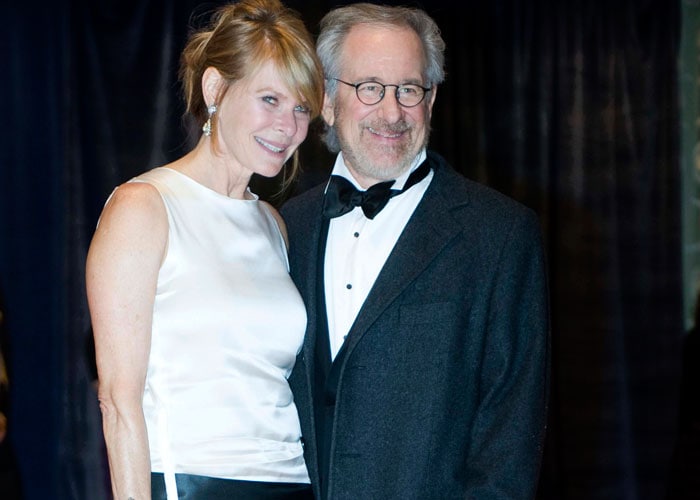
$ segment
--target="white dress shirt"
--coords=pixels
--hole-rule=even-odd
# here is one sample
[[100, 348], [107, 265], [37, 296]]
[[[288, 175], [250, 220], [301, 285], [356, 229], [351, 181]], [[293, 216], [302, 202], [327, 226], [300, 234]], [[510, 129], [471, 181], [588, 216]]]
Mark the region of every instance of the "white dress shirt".
[[[331, 358], [335, 358], [383, 266], [407, 223], [431, 182], [433, 175], [432, 170], [426, 177], [405, 192], [390, 199], [387, 205], [372, 219], [367, 219], [359, 206], [350, 212], [330, 220], [324, 263], [325, 295], [330, 342]], [[342, 176], [354, 184], [358, 189], [362, 189], [349, 171], [341, 153], [337, 156], [332, 174]], [[402, 189], [409, 176], [426, 158], [426, 151], [422, 150], [409, 169], [397, 179], [391, 189]]]

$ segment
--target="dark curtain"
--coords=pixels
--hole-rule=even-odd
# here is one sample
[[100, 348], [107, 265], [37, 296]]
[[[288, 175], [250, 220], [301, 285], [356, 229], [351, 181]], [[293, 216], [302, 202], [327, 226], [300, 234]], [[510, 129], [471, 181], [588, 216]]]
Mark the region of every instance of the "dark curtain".
[[[680, 8], [678, 1], [473, 0], [465, 2], [425, 2], [447, 41], [447, 80], [438, 91], [430, 146], [442, 153], [458, 170], [523, 202], [539, 214], [546, 239], [552, 307], [552, 361], [549, 429], [539, 495], [542, 500], [664, 499], [677, 419], [678, 376], [683, 329], [680, 218], [679, 121], [677, 78]], [[88, 338], [89, 324], [84, 291], [84, 256], [101, 207], [115, 185], [186, 152], [196, 134], [181, 117], [183, 108], [176, 79], [178, 59], [189, 25], [197, 25], [218, 2], [150, 0], [63, 1], [45, 8], [15, 3], [0, 8], [6, 27], [0, 33], [0, 47], [6, 56], [0, 113], [5, 124], [0, 139], [0, 288], [5, 298], [7, 330], [11, 338], [10, 439], [19, 461], [26, 499], [97, 499], [110, 498]], [[302, 147], [303, 174], [295, 188], [300, 191], [325, 178], [333, 161], [313, 133]], [[320, 17], [334, 2], [291, 2], [315, 33]], [[254, 179], [255, 189], [278, 206], [277, 180]]]
[[450, 53], [448, 82], [438, 94], [439, 107], [433, 143], [469, 176], [485, 182], [533, 207], [539, 214], [546, 234], [551, 289], [553, 362], [550, 427], [540, 497], [550, 499], [662, 499], [676, 424], [680, 343], [683, 334], [680, 255], [679, 118], [676, 64], [680, 35], [679, 5], [674, 2], [559, 2], [542, 0], [527, 2], [471, 2], [467, 16], [456, 16], [447, 9], [436, 13], [444, 27]]
[[[42, 11], [30, 12], [27, 7], [5, 1], [0, 8], [3, 27], [0, 31], [0, 51], [3, 69], [0, 81], [0, 115], [2, 122], [0, 137], [0, 286], [4, 300], [3, 334], [9, 337], [8, 351], [4, 354], [10, 366], [8, 429], [7, 443], [16, 455], [25, 477], [23, 481], [27, 498], [39, 498], [31, 491], [52, 492], [42, 498], [50, 498], [55, 494], [58, 475], [58, 445], [61, 433], [66, 367], [62, 351], [73, 340], [66, 328], [67, 301], [65, 277], [68, 272], [78, 276], [81, 270], [66, 263], [66, 234], [70, 227], [64, 203], [68, 194], [64, 186], [64, 135], [63, 110], [66, 106], [63, 58], [66, 42], [64, 34], [67, 15], [61, 9], [48, 6]], [[31, 488], [40, 481], [53, 489]]]

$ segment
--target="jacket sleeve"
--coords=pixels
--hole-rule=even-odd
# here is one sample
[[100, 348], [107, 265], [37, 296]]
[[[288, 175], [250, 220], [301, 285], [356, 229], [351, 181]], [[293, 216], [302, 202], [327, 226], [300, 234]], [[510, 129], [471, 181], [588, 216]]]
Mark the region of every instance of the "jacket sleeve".
[[503, 241], [489, 301], [488, 321], [479, 384], [479, 405], [472, 431], [468, 455], [466, 486], [468, 499], [532, 499], [536, 493], [545, 436], [550, 363], [549, 306], [542, 240], [538, 222], [533, 212], [528, 210], [511, 225], [510, 234]]

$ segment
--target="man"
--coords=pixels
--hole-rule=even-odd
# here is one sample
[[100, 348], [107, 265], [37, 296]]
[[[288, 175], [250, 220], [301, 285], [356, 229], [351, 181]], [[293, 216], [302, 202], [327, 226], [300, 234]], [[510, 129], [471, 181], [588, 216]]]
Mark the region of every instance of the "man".
[[[433, 20], [420, 10], [355, 3], [332, 11], [323, 18], [317, 48], [325, 71], [326, 89], [323, 117], [327, 126], [325, 141], [338, 154], [331, 181], [290, 200], [283, 208], [290, 235], [291, 272], [308, 306], [306, 341], [290, 380], [301, 417], [307, 463], [317, 499], [523, 499], [535, 496], [545, 428], [548, 362], [548, 304], [540, 234], [534, 213], [515, 202], [456, 173], [440, 156], [426, 151], [431, 113], [438, 85], [443, 79], [444, 43]], [[360, 189], [352, 194], [347, 185]]]

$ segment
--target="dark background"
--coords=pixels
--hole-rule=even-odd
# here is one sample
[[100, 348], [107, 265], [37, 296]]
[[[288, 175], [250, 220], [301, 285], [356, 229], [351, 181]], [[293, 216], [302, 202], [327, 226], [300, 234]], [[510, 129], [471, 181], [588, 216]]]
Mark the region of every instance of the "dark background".
[[[561, 500], [661, 500], [681, 476], [669, 481], [677, 432], [683, 320], [678, 61], [681, 21], [679, 1], [470, 0], [421, 3], [438, 22], [447, 43], [447, 81], [438, 89], [430, 144], [464, 174], [516, 198], [539, 214], [545, 237], [551, 294], [553, 364], [550, 424], [539, 498]], [[44, 6], [15, 1], [0, 7], [0, 65], [0, 290], [4, 296], [11, 371], [10, 440], [18, 460], [26, 499], [107, 499], [99, 413], [84, 344], [89, 325], [84, 289], [84, 257], [102, 205], [114, 186], [141, 172], [181, 156], [191, 145], [176, 77], [178, 57], [189, 27], [220, 2], [149, 0], [109, 0], [85, 2], [63, 0]], [[304, 172], [295, 189], [301, 190], [325, 178], [333, 161], [313, 133], [301, 149]], [[321, 15], [339, 1], [289, 1], [316, 34]], [[276, 181], [255, 180], [255, 190], [277, 205]]]

